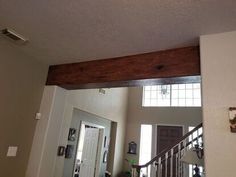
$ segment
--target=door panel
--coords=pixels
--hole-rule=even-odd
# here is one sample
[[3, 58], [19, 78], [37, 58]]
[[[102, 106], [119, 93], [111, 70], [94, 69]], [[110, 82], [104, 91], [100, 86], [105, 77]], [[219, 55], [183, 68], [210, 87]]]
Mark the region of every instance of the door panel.
[[[157, 129], [157, 139], [156, 150], [157, 148], [156, 154], [158, 154], [160, 153], [167, 148], [168, 148], [175, 144], [183, 135], [183, 127], [181, 126], [159, 126], [158, 124]], [[167, 176], [170, 176], [170, 158], [167, 162]], [[162, 177], [166, 176], [165, 173], [165, 164], [162, 164], [163, 168], [162, 169]], [[176, 163], [177, 162], [173, 159], [172, 165], [173, 163], [173, 169], [175, 169]], [[175, 171], [174, 170], [172, 171], [173, 177], [176, 177]]]
[[183, 135], [183, 127], [181, 126], [159, 126], [158, 124], [157, 129], [157, 154], [164, 150], [165, 149], [169, 147], [179, 140]]
[[80, 177], [94, 177], [95, 173], [96, 161], [98, 145], [99, 133], [99, 129], [95, 128], [86, 128], [85, 133], [83, 150], [82, 155], [82, 162], [80, 170]]

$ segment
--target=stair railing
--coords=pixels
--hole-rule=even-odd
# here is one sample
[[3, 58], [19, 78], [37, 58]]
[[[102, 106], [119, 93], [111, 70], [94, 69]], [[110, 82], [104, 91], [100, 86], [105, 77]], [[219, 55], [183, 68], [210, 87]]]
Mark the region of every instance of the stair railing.
[[[183, 161], [182, 163], [181, 158], [185, 155], [186, 151], [190, 149], [192, 147], [194, 147], [194, 143], [198, 144], [199, 146], [199, 142], [203, 142], [203, 134], [199, 132], [200, 128], [202, 128], [202, 123], [201, 123], [192, 130], [186, 134], [170, 147], [164, 150], [155, 157], [145, 164], [143, 165], [132, 165], [132, 177], [140, 177], [141, 171], [145, 171], [146, 176], [144, 177], [148, 177], [151, 167], [155, 168], [156, 177], [183, 177], [187, 175], [183, 174], [187, 172], [184, 170]], [[196, 136], [194, 138], [194, 135], [198, 135]]]

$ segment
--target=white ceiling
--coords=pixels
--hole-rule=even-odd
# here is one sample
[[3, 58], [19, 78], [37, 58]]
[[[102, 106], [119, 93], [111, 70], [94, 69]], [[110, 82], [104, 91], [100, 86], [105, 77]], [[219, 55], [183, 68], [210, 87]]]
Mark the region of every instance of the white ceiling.
[[55, 64], [107, 58], [143, 53], [165, 49], [180, 47], [198, 44], [198, 39], [199, 35], [236, 30], [236, 0], [0, 0], [0, 28], [4, 28], [8, 27], [29, 38], [30, 42], [25, 46], [16, 46], [30, 55], [51, 64]]

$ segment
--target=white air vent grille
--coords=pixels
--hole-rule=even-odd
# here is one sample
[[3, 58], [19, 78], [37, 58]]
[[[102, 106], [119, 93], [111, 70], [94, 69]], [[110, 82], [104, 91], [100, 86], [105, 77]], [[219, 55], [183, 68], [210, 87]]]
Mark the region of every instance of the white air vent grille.
[[14, 31], [6, 28], [6, 29], [1, 30], [2, 34], [7, 38], [11, 40], [17, 42], [15, 43], [23, 44], [27, 42], [28, 40], [26, 39], [22, 36], [18, 34]]

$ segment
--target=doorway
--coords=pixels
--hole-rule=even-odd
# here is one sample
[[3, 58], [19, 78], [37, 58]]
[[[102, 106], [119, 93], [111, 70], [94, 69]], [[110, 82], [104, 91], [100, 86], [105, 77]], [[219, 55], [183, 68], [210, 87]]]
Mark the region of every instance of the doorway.
[[[183, 126], [163, 125], [157, 125], [156, 138], [156, 155], [157, 155], [167, 148], [168, 148], [174, 145], [183, 135]], [[165, 171], [167, 172], [167, 176], [170, 176], [170, 167], [171, 163], [174, 167], [171, 169], [175, 169], [176, 163], [177, 162], [173, 159], [172, 158], [172, 163], [170, 158], [168, 161], [167, 159], [167, 164], [162, 164], [162, 175], [163, 177], [166, 175]], [[177, 176], [176, 171], [174, 170], [172, 172], [172, 176], [175, 177]], [[166, 169], [167, 167], [167, 171]]]
[[94, 177], [99, 176], [99, 165], [98, 161], [101, 150], [103, 139], [104, 127], [99, 127], [101, 126], [95, 125], [91, 126], [91, 124], [89, 125], [88, 123], [82, 122], [80, 132], [80, 134], [78, 142], [77, 150], [75, 162], [74, 172], [73, 176], [76, 177]]
[[[104, 175], [107, 168], [107, 163], [103, 163], [103, 158], [104, 154], [109, 152], [108, 146], [108, 140], [110, 139], [111, 127], [111, 121], [97, 116], [92, 114], [78, 109], [74, 109], [72, 119], [70, 125], [68, 136], [67, 149], [70, 148], [72, 149], [67, 150], [65, 158], [64, 163], [63, 177], [100, 177]], [[106, 138], [106, 146], [103, 145]], [[72, 129], [75, 133], [70, 133]]]
[[156, 151], [156, 155], [157, 155], [167, 148], [171, 146], [177, 142], [183, 135], [183, 126], [164, 125], [163, 125], [157, 125], [157, 132], [156, 137], [157, 135]]

